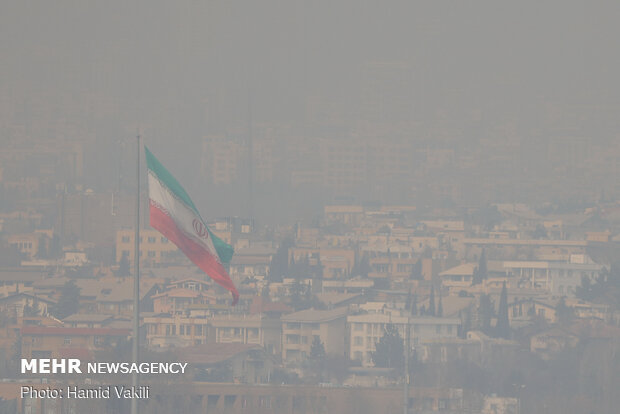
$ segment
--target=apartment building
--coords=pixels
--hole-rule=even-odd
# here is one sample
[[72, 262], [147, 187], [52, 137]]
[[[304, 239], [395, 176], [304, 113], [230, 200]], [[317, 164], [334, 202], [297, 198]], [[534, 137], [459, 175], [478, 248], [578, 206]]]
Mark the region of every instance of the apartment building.
[[466, 288], [471, 286], [473, 281], [473, 277], [478, 265], [477, 263], [465, 263], [451, 268], [439, 273], [442, 282], [442, 286], [445, 286], [449, 288]]
[[456, 318], [409, 316], [403, 316], [399, 311], [379, 313], [367, 313], [347, 316], [347, 321], [349, 344], [348, 354], [350, 359], [360, 361], [363, 366], [373, 366], [372, 357], [377, 342], [383, 337], [387, 325], [393, 325], [398, 331], [403, 341], [406, 337], [408, 326], [410, 338], [410, 343], [412, 347], [424, 341], [441, 338], [456, 338], [458, 334], [458, 328], [461, 322]]
[[208, 305], [216, 304], [218, 298], [212, 293], [205, 291], [173, 287], [165, 291], [152, 296], [153, 304], [153, 311], [157, 313], [186, 314], [193, 306]]
[[118, 341], [125, 340], [130, 336], [130, 329], [98, 328], [83, 328], [40, 326], [22, 326], [21, 331], [21, 342], [22, 358], [60, 358], [79, 357], [87, 359], [94, 351], [114, 346]]
[[[142, 229], [140, 232], [140, 251], [141, 263], [148, 264], [154, 264], [161, 263], [166, 261], [166, 255], [177, 250], [176, 246], [163, 236], [158, 231], [150, 229]], [[118, 264], [124, 255], [126, 256], [131, 266], [134, 264], [135, 248], [135, 229], [121, 229], [116, 232], [116, 260]]]
[[507, 275], [517, 277], [524, 280], [527, 280], [532, 288], [539, 289], [551, 294], [552, 296], [559, 297], [565, 296], [574, 299], [577, 287], [581, 285], [583, 277], [587, 277], [591, 280], [595, 279], [603, 268], [603, 266], [592, 262], [582, 255], [571, 255], [569, 262], [537, 261], [506, 261], [502, 263]]
[[15, 234], [8, 236], [8, 244], [12, 247], [18, 249], [21, 253], [25, 255], [31, 259], [36, 256], [40, 249], [39, 244], [43, 242], [45, 247], [50, 240], [45, 239], [44, 235], [36, 233], [29, 233], [25, 234]]
[[345, 355], [345, 334], [346, 318], [349, 310], [345, 307], [328, 310], [318, 310], [310, 309], [297, 312], [282, 316], [282, 357], [284, 361], [289, 362], [300, 361], [306, 358], [310, 353], [313, 340], [316, 336], [321, 341], [327, 354]]
[[209, 319], [209, 337], [210, 342], [221, 343], [231, 343], [256, 344], [265, 348], [268, 354], [273, 355], [279, 355], [281, 351], [281, 325], [279, 319], [272, 318], [262, 314], [247, 315], [243, 314], [237, 314], [235, 315], [216, 315]]
[[310, 266], [315, 266], [320, 264], [322, 267], [322, 277], [325, 279], [335, 279], [342, 278], [349, 275], [355, 263], [355, 251], [351, 249], [325, 248], [294, 247], [289, 250], [289, 262], [294, 261], [298, 263], [307, 259]]
[[418, 260], [414, 255], [414, 249], [406, 245], [398, 244], [382, 244], [380, 245], [369, 245], [362, 248], [362, 256], [368, 257], [369, 266], [371, 270], [368, 276], [374, 278], [407, 279], [409, 278], [414, 267]]
[[159, 314], [154, 313], [144, 315], [143, 323], [146, 334], [146, 344], [150, 347], [154, 348], [183, 347], [205, 344], [209, 341], [209, 322], [206, 318], [186, 317], [181, 315]]

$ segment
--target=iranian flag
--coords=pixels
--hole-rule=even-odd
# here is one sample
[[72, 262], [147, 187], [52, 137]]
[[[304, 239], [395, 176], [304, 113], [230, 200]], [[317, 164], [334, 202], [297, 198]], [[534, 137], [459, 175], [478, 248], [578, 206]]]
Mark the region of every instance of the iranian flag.
[[148, 172], [148, 187], [150, 206], [150, 225], [161, 233], [172, 242], [195, 264], [217, 283], [232, 292], [234, 306], [240, 297], [223, 264], [230, 262], [233, 254], [233, 248], [211, 232], [202, 218], [188, 194], [179, 183], [145, 146], [145, 150]]

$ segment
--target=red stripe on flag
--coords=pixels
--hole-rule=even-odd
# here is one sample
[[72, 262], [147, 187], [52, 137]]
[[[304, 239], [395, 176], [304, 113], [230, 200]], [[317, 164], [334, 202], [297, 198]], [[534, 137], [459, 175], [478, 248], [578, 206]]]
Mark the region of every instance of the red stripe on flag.
[[171, 217], [151, 202], [150, 205], [150, 225], [161, 233], [174, 244], [196, 265], [217, 283], [226, 289], [230, 291], [233, 297], [233, 307], [239, 299], [239, 294], [237, 290], [225, 269], [210, 252], [206, 251], [204, 247], [200, 245], [182, 232], [173, 221]]

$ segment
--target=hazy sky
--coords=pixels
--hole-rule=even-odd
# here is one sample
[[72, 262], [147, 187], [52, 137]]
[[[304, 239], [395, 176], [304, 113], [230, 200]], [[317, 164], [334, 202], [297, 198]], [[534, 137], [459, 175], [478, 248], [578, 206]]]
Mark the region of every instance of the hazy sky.
[[[80, 134], [96, 138], [102, 155], [112, 156], [111, 142], [132, 137], [139, 126], [156, 153], [164, 153], [183, 178], [194, 173], [189, 166], [198, 163], [196, 147], [204, 135], [246, 125], [251, 101], [253, 123], [283, 121], [299, 129], [308, 128], [308, 101], [331, 102], [345, 124], [352, 126], [364, 116], [361, 107], [369, 82], [367, 65], [384, 62], [405, 64], [407, 79], [405, 97], [415, 109], [411, 117], [422, 123], [461, 127], [472, 118], [487, 124], [509, 119], [525, 130], [541, 122], [541, 106], [547, 103], [578, 106], [576, 119], [560, 120], [558, 127], [574, 128], [582, 122], [588, 125], [593, 140], [611, 138], [607, 129], [618, 127], [620, 55], [618, 50], [620, 3], [616, 1], [586, 2], [562, 1], [429, 1], [311, 0], [215, 1], [5, 1], [0, 2], [0, 99], [3, 122], [64, 122], [76, 125]], [[466, 130], [461, 139], [475, 139]], [[10, 134], [5, 131], [0, 138], [4, 143]]]
[[[133, 122], [160, 129], [159, 123], [168, 123], [170, 128], [180, 127], [190, 135], [203, 135], [207, 108], [213, 113], [206, 119], [215, 125], [243, 120], [247, 111], [247, 94], [252, 92], [256, 119], [289, 120], [302, 115], [307, 96], [318, 95], [345, 101], [358, 96], [363, 65], [370, 62], [406, 62], [411, 65], [419, 98], [430, 98], [439, 106], [455, 94], [462, 111], [469, 99], [487, 106], [510, 106], [512, 100], [523, 104], [540, 97], [569, 102], [598, 103], [618, 101], [619, 54], [617, 50], [619, 6], [616, 2], [526, 2], [434, 1], [429, 2], [348, 0], [344, 1], [164, 1], [153, 0], [140, 2], [58, 1], [3, 1], [0, 6], [1, 66], [2, 93], [18, 101], [37, 95], [48, 106], [64, 102], [91, 102], [95, 111], [98, 105], [112, 105], [119, 122]], [[68, 116], [85, 108], [66, 108]]]

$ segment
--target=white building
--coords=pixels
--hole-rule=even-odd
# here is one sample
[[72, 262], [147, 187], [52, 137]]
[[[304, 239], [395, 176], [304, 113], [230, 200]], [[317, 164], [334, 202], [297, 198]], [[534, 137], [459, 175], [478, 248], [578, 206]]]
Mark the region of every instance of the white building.
[[569, 262], [539, 261], [506, 261], [502, 263], [507, 275], [517, 277], [523, 280], [527, 280], [532, 288], [543, 290], [556, 297], [564, 297], [575, 298], [576, 288], [581, 285], [583, 277], [587, 277], [593, 280], [597, 277], [603, 266], [592, 262], [586, 255], [571, 255]]
[[348, 316], [347, 321], [349, 340], [349, 358], [353, 360], [359, 360], [363, 366], [373, 366], [372, 353], [376, 350], [375, 345], [383, 336], [387, 325], [393, 324], [404, 341], [406, 337], [407, 325], [409, 329], [409, 335], [411, 348], [426, 340], [444, 338], [457, 337], [461, 319], [424, 316], [404, 316], [396, 309], [391, 312], [387, 311], [383, 313], [368, 313]]

